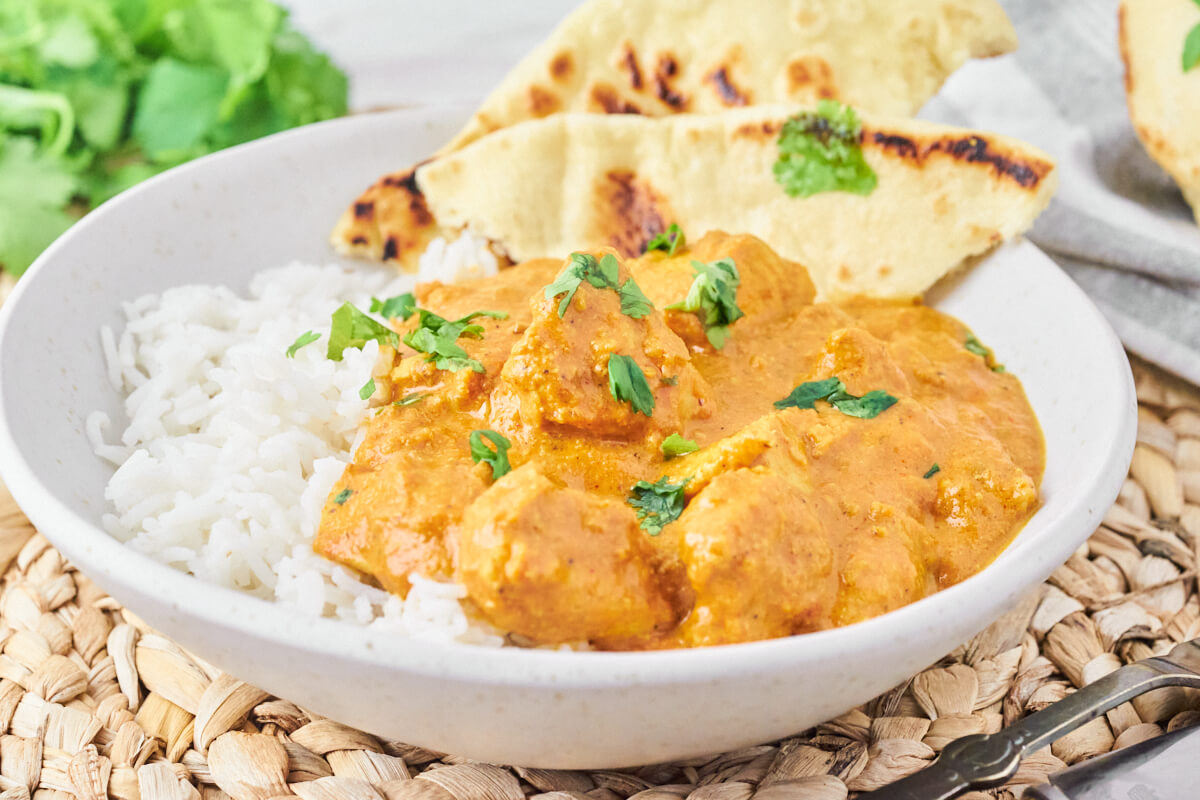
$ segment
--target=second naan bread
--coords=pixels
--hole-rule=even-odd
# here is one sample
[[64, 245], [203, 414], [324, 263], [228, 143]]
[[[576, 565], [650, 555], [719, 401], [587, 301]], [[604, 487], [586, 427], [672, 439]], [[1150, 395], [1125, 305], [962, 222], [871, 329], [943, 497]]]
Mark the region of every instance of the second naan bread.
[[835, 98], [860, 108], [887, 114], [913, 115], [938, 89], [946, 78], [969, 59], [999, 55], [1016, 49], [1016, 35], [1000, 4], [992, 0], [755, 0], [587, 0], [505, 77], [462, 131], [441, 152], [451, 152], [497, 129], [554, 113], [576, 111], [660, 116], [677, 113], [710, 113], [741, 106], [775, 103], [810, 105], [823, 98]]

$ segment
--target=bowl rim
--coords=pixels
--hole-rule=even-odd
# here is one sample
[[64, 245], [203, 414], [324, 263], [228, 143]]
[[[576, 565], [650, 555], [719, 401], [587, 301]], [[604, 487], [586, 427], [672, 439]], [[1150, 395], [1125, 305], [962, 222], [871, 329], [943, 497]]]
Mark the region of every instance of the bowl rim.
[[[649, 686], [710, 681], [737, 672], [770, 672], [805, 659], [834, 658], [854, 650], [854, 640], [888, 641], [935, 615], [948, 614], [971, 595], [1012, 593], [1015, 585], [998, 567], [1020, 560], [1052, 567], [1064, 562], [1083, 536], [1049, 536], [1064, 527], [1091, 534], [1124, 481], [1136, 438], [1136, 397], [1131, 370], [1122, 345], [1094, 303], [1049, 258], [1029, 242], [1018, 240], [1001, 247], [1028, 250], [1024, 255], [1043, 259], [1092, 318], [1087, 321], [1105, 331], [1108, 340], [1098, 347], [1096, 368], [1112, 370], [1120, 390], [1103, 425], [1112, 432], [1108, 458], [1078, 465], [1078, 484], [1090, 489], [1073, 495], [1044, 525], [1047, 533], [1009, 545], [990, 565], [960, 583], [888, 613], [844, 627], [762, 641], [695, 648], [637, 652], [534, 650], [398, 637], [388, 631], [326, 618], [314, 619], [297, 610], [204, 581], [134, 551], [63, 504], [38, 479], [19, 451], [0, 392], [0, 476], [38, 531], [52, 530], [51, 541], [73, 563], [87, 563], [98, 572], [137, 572], [140, 592], [168, 599], [198, 624], [237, 629], [262, 642], [349, 658], [384, 669], [460, 681], [512, 686], [613, 687], [634, 684]], [[9, 330], [9, 321], [26, 290], [83, 229], [103, 224], [111, 209], [161, 185], [209, 169], [216, 161], [267, 153], [282, 142], [364, 125], [386, 125], [411, 117], [415, 124], [436, 114], [462, 114], [464, 106], [444, 105], [366, 114], [318, 123], [233, 147], [169, 170], [104, 203], [83, 218], [41, 254], [0, 309], [0, 352]]]

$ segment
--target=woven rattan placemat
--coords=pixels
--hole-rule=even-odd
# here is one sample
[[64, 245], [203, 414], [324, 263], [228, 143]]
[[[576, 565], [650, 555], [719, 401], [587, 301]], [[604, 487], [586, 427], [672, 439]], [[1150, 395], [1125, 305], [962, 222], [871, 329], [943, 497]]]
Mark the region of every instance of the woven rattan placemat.
[[[1132, 468], [1119, 500], [1089, 542], [1018, 608], [934, 667], [860, 708], [787, 740], [715, 756], [621, 771], [550, 771], [479, 764], [366, 734], [318, 717], [221, 673], [150, 630], [69, 565], [28, 523], [0, 486], [0, 800], [88, 798], [171, 800], [200, 797], [251, 800], [298, 796], [307, 800], [561, 800], [749, 800], [838, 800], [885, 784], [927, 765], [947, 742], [964, 735], [996, 730], [1130, 661], [1166, 651], [1174, 643], [1200, 635], [1196, 571], [1200, 532], [1200, 393], [1137, 364], [1140, 425]], [[1069, 764], [1200, 721], [1200, 699], [1187, 690], [1163, 689], [1119, 707], [1028, 759], [1009, 786], [971, 799], [1018, 797], [1024, 787]]]

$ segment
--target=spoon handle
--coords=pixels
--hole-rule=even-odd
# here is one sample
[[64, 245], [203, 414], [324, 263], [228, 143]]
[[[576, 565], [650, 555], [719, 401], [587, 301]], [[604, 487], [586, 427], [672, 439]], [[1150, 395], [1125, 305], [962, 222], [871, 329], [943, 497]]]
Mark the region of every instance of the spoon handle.
[[1121, 668], [995, 734], [967, 736], [949, 743], [932, 765], [889, 786], [863, 796], [860, 800], [950, 800], [969, 790], [981, 790], [999, 786], [1016, 774], [1021, 760], [1027, 753], [1039, 749], [1117, 706], [1151, 690], [1169, 686], [1200, 688], [1200, 638], [1177, 645], [1167, 656], [1147, 659]]

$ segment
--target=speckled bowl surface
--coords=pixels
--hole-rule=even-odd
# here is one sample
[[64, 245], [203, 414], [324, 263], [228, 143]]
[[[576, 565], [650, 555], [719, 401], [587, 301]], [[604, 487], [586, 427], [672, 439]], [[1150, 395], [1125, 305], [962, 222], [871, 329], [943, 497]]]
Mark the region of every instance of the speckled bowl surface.
[[1129, 366], [1119, 343], [1099, 312], [1067, 276], [1030, 243], [1009, 243], [931, 294], [930, 302], [967, 322], [1023, 382], [1044, 429], [1048, 455], [1041, 509], [995, 564], [955, 587], [884, 616], [845, 628], [754, 644], [650, 653], [590, 653], [496, 650], [402, 640], [341, 622], [308, 619], [281, 607], [198, 581], [123, 547], [102, 530], [103, 489], [112, 469], [91, 453], [83, 428], [86, 413], [98, 408], [122, 420], [120, 400], [106, 379], [97, 329], [121, 323], [120, 302], [186, 282], [222, 283], [244, 290], [252, 271], [293, 261], [334, 261], [326, 233], [345, 205], [377, 176], [428, 156], [457, 129], [467, 110], [444, 108], [360, 116], [304, 128], [201, 159], [142, 184], [89, 215], [44, 253], [0, 312], [0, 475], [35, 525], [86, 574], [149, 623], [220, 668], [315, 711], [369, 731], [477, 759], [544, 767], [601, 768], [717, 752], [794, 733], [865, 701], [925, 667], [974, 634], [1045, 577], [1090, 534], [1122, 485], [1135, 437], [1136, 408]]

